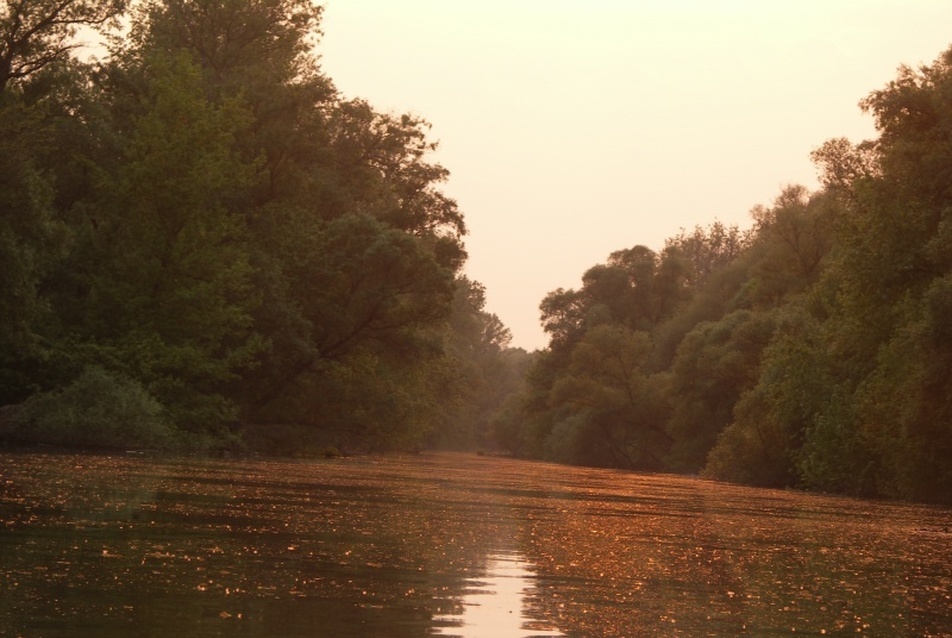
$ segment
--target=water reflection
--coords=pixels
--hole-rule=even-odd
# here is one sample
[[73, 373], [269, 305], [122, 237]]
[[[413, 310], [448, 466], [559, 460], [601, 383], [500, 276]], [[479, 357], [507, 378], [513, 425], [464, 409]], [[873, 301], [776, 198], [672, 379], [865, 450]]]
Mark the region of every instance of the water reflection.
[[456, 636], [463, 638], [552, 638], [564, 636], [556, 627], [534, 615], [531, 602], [537, 596], [535, 571], [521, 554], [512, 551], [490, 554], [487, 558], [485, 574], [469, 578], [459, 613], [440, 615], [434, 619], [435, 635]]
[[123, 638], [127, 636], [283, 638], [422, 638], [433, 635], [597, 638], [673, 636], [744, 636], [770, 638], [781, 635], [952, 636], [952, 510], [744, 488], [670, 476], [653, 476], [448, 454], [326, 461], [208, 461], [0, 453], [0, 636]]

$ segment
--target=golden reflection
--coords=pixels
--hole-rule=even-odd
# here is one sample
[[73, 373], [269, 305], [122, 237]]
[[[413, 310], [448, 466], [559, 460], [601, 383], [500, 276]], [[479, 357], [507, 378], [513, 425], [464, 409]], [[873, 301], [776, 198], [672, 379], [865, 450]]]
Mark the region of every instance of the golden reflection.
[[435, 635], [460, 636], [467, 638], [552, 638], [564, 636], [550, 623], [533, 615], [533, 608], [529, 602], [535, 591], [535, 571], [520, 554], [512, 552], [490, 554], [486, 559], [485, 573], [468, 579], [468, 583], [461, 601], [461, 607], [458, 613], [445, 614], [435, 617]]
[[416, 638], [434, 634], [476, 636], [481, 627], [504, 622], [514, 636], [774, 636], [778, 634], [952, 636], [952, 510], [736, 487], [685, 478], [564, 467], [464, 455], [438, 454], [314, 462], [177, 460], [0, 453], [0, 635], [70, 635], [125, 636], [144, 628], [155, 635], [311, 638], [316, 635]]

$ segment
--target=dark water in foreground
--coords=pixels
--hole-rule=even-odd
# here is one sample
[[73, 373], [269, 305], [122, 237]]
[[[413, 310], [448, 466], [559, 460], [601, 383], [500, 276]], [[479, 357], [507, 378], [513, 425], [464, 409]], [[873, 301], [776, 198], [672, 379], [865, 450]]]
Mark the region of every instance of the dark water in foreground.
[[449, 454], [307, 462], [170, 460], [0, 453], [0, 636], [151, 636], [173, 638], [200, 636], [296, 637], [405, 636], [523, 637], [860, 635], [865, 636], [952, 636], [952, 510], [749, 489], [683, 478], [651, 476]]

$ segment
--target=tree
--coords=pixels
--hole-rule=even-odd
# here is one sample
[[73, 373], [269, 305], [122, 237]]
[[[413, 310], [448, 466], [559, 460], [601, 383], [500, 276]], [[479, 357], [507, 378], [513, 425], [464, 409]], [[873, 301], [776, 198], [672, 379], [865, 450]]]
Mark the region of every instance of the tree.
[[813, 426], [818, 409], [829, 401], [833, 389], [830, 362], [823, 348], [819, 324], [801, 304], [792, 304], [777, 315], [778, 333], [764, 352], [758, 376], [756, 385], [742, 393], [733, 410], [733, 420], [721, 433], [708, 457], [704, 472], [708, 476], [724, 480], [776, 488], [797, 483], [796, 456], [806, 431]]
[[754, 229], [745, 234], [718, 225], [673, 237], [659, 254], [641, 246], [612, 253], [607, 262], [586, 270], [580, 290], [555, 290], [542, 301], [542, 320], [551, 342], [530, 370], [525, 391], [507, 405], [496, 430], [515, 452], [565, 461], [693, 471], [703, 463], [707, 476], [765, 486], [795, 486], [860, 495], [952, 502], [952, 384], [952, 206], [952, 48], [931, 65], [918, 69], [900, 68], [897, 79], [861, 102], [875, 118], [880, 137], [854, 145], [842, 139], [831, 140], [813, 152], [825, 188], [813, 194], [798, 186], [786, 187], [771, 206], [753, 209]]
[[457, 278], [452, 310], [444, 341], [444, 361], [445, 379], [442, 386], [443, 413], [429, 441], [436, 447], [473, 450], [496, 447], [491, 435], [491, 419], [508, 397], [519, 390], [528, 356], [525, 351], [509, 348], [511, 334], [496, 315], [485, 310], [486, 298], [484, 286], [463, 276]]
[[566, 375], [554, 385], [550, 400], [561, 421], [553, 429], [548, 445], [553, 458], [579, 463], [649, 470], [662, 470], [670, 439], [664, 429], [667, 409], [660, 387], [661, 379], [646, 373], [645, 364], [650, 354], [650, 342], [647, 334], [633, 332], [621, 327], [604, 325], [591, 329], [572, 352], [572, 360]]
[[111, 25], [126, 10], [127, 0], [7, 0], [0, 7], [0, 94], [6, 92], [10, 84], [18, 82], [55, 63], [66, 60], [72, 51], [82, 45], [73, 38], [82, 27], [99, 28]]
[[0, 281], [0, 313], [3, 329], [0, 333], [0, 404], [18, 403], [28, 396], [32, 382], [31, 369], [43, 355], [40, 324], [48, 318], [48, 305], [41, 292], [42, 282], [62, 256], [67, 231], [56, 218], [53, 203], [55, 190], [39, 164], [40, 148], [46, 145], [48, 134], [47, 127], [35, 111], [21, 106], [8, 106], [0, 109], [0, 193]]
[[671, 370], [669, 400], [673, 407], [673, 413], [667, 425], [667, 431], [674, 440], [668, 466], [683, 472], [696, 473], [704, 466], [708, 452], [713, 448], [719, 435], [733, 420], [735, 406], [742, 395], [754, 385], [758, 376], [762, 352], [772, 338], [775, 326], [772, 313], [754, 313], [748, 310], [739, 310], [727, 315], [717, 322], [704, 322], [695, 327], [679, 345]]
[[258, 300], [250, 285], [250, 270], [242, 221], [229, 207], [247, 182], [248, 171], [236, 151], [236, 137], [247, 117], [238, 104], [212, 105], [204, 97], [198, 71], [186, 58], [153, 59], [150, 79], [118, 162], [101, 170], [96, 201], [88, 206], [80, 242], [60, 276], [74, 282], [72, 294], [59, 298], [60, 317], [73, 317], [74, 332], [95, 345], [92, 362], [125, 372], [144, 384], [175, 416], [175, 423], [200, 431], [236, 417], [232, 403], [223, 396], [226, 386], [261, 347], [261, 338], [252, 332], [251, 313]]
[[448, 171], [440, 165], [427, 162], [426, 156], [438, 146], [427, 138], [428, 122], [408, 114], [398, 116], [376, 113], [365, 100], [342, 100], [332, 114], [330, 124], [332, 145], [335, 151], [337, 170], [344, 180], [343, 185], [353, 198], [352, 205], [394, 227], [417, 236], [438, 235], [459, 239], [466, 233], [465, 223], [454, 201], [435, 189], [435, 185], [447, 180]]
[[[952, 50], [918, 71], [902, 67], [897, 79], [864, 100], [863, 107], [875, 116], [880, 138], [854, 146], [839, 140], [830, 141], [814, 154], [822, 167], [828, 192], [807, 202], [791, 197], [766, 217], [768, 229], [782, 223], [776, 236], [788, 246], [786, 262], [797, 267], [789, 272], [808, 285], [787, 325], [766, 352], [759, 383], [737, 406], [735, 422], [727, 429], [709, 459], [708, 470], [715, 474], [768, 484], [795, 483], [822, 490], [949, 502], [950, 469], [945, 459], [952, 450], [952, 413], [945, 398], [949, 393], [949, 346], [944, 336], [949, 317], [944, 299], [950, 270], [948, 202], [952, 187], [950, 164], [952, 105], [948, 98], [952, 80]], [[794, 232], [812, 218], [831, 230], [806, 234]], [[803, 213], [784, 221], [780, 216], [807, 203]]]
[[[733, 260], [742, 243], [738, 231], [716, 226], [709, 241], [700, 228], [689, 238], [684, 234], [670, 242], [660, 255], [642, 245], [611, 253], [606, 263], [594, 266], [584, 273], [580, 291], [560, 289], [549, 294], [541, 304], [543, 328], [552, 335], [549, 348], [536, 362], [522, 406], [525, 421], [532, 433], [522, 439], [523, 452], [592, 464], [659, 470], [668, 468], [668, 452], [673, 441], [665, 428], [669, 409], [666, 402], [667, 364], [671, 355], [660, 356], [654, 336], [689, 306], [693, 294], [718, 267]], [[520, 439], [509, 432], [505, 437], [510, 442]], [[501, 422], [501, 430], [511, 427]]]
[[692, 286], [700, 286], [714, 273], [739, 258], [749, 245], [752, 239], [752, 232], [743, 232], [736, 226], [725, 226], [722, 222], [716, 221], [706, 229], [697, 225], [690, 234], [682, 228], [679, 234], [665, 241], [666, 252], [674, 252], [689, 263], [689, 281]]
[[560, 288], [547, 294], [540, 304], [541, 321], [544, 331], [550, 335], [550, 347], [559, 348], [568, 347], [583, 334], [586, 309], [585, 300], [582, 294], [576, 291]]
[[[949, 393], [949, 347], [942, 327], [948, 320], [945, 302], [941, 302], [952, 267], [948, 200], [952, 191], [952, 174], [948, 165], [952, 158], [952, 104], [948, 98], [952, 83], [952, 52], [944, 52], [933, 65], [916, 70], [901, 66], [897, 79], [869, 95], [861, 106], [874, 115], [880, 138], [862, 147], [874, 156], [874, 171], [861, 171], [850, 184], [846, 223], [839, 228], [840, 249], [826, 285], [837, 289], [826, 324], [832, 349], [850, 364], [843, 372], [837, 387], [854, 391], [850, 410], [843, 415], [832, 406], [820, 414], [820, 423], [834, 423], [853, 434], [840, 449], [851, 456], [869, 458], [877, 469], [874, 490], [881, 494], [949, 502], [949, 466], [942, 458], [952, 449], [951, 414], [943, 397]], [[833, 164], [827, 172], [849, 173]]]
[[[161, 421], [190, 431], [194, 443], [230, 437], [238, 431], [259, 434], [278, 421], [307, 426], [306, 439], [328, 438], [362, 447], [414, 446], [447, 415], [441, 402], [453, 365], [465, 361], [486, 381], [479, 399], [474, 398], [479, 421], [497, 399], [507, 334], [499, 319], [476, 307], [482, 300], [470, 283], [470, 317], [478, 329], [468, 335], [459, 325], [450, 328], [457, 277], [466, 257], [462, 239], [467, 229], [456, 203], [439, 190], [447, 170], [430, 160], [429, 124], [415, 116], [377, 113], [366, 101], [341, 98], [311, 52], [320, 35], [321, 9], [308, 0], [147, 0], [136, 4], [122, 38], [110, 40], [110, 58], [83, 66], [69, 60], [70, 37], [78, 27], [104, 25], [123, 8], [123, 2], [87, 3], [79, 0], [5, 3], [0, 14], [0, 263], [8, 276], [0, 281], [0, 379], [4, 401], [18, 402], [43, 389], [51, 399], [35, 405], [56, 406], [87, 370], [101, 371], [103, 401], [137, 395], [145, 413], [161, 405]], [[297, 436], [303, 429], [268, 432], [267, 439], [279, 449], [282, 433]]]
[[448, 313], [453, 291], [453, 273], [439, 265], [426, 245], [415, 238], [365, 215], [347, 215], [330, 222], [314, 232], [308, 258], [299, 265], [301, 271], [288, 273], [296, 285], [293, 293], [307, 327], [307, 344], [268, 386], [252, 391], [252, 420], [298, 420], [320, 425], [319, 413], [291, 408], [301, 403], [294, 395], [305, 393], [324, 396], [314, 388], [322, 387], [328, 366], [347, 366], [360, 361], [390, 362], [394, 365], [424, 364], [439, 354], [440, 328]]
[[[206, 93], [212, 101], [241, 100], [253, 117], [238, 143], [244, 159], [256, 167], [255, 186], [248, 201], [259, 206], [278, 201], [306, 207], [319, 203], [325, 206], [333, 204], [331, 162], [326, 121], [328, 111], [333, 109], [337, 93], [331, 81], [320, 73], [313, 50], [320, 36], [321, 7], [307, 0], [151, 0], [139, 4], [128, 38], [114, 46], [114, 56], [125, 61], [127, 67], [142, 67], [146, 58], [155, 52], [187, 55], [200, 70]], [[251, 219], [260, 226], [270, 221], [266, 214]]]
[[[199, 80], [211, 105], [239, 108], [247, 116], [235, 139], [244, 182], [235, 186], [232, 210], [247, 240], [240, 243], [262, 302], [249, 308], [255, 332], [265, 338], [266, 349], [255, 356], [255, 369], [244, 373], [235, 393], [242, 398], [242, 419], [253, 422], [294, 421], [339, 431], [341, 415], [355, 414], [351, 435], [383, 433], [389, 414], [394, 433], [406, 428], [425, 431], [423, 412], [434, 403], [428, 367], [438, 358], [441, 327], [448, 316], [454, 278], [465, 256], [460, 239], [466, 228], [455, 204], [435, 187], [448, 173], [425, 159], [435, 145], [427, 140], [425, 121], [408, 116], [396, 117], [377, 114], [365, 101], [341, 99], [317, 66], [311, 50], [318, 37], [321, 9], [306, 0], [222, 1], [154, 0], [141, 5], [128, 45], [115, 51], [124, 66], [148, 77], [154, 56], [184, 56], [200, 73]], [[415, 394], [382, 381], [391, 377], [417, 389]], [[141, 86], [141, 79], [116, 77], [118, 86]]]
[[750, 212], [755, 222], [755, 237], [751, 246], [755, 253], [751, 266], [751, 276], [741, 295], [741, 303], [752, 308], [772, 308], [781, 305], [810, 288], [821, 277], [834, 241], [834, 229], [843, 207], [831, 193], [810, 194], [804, 186], [786, 186], [771, 207], [757, 206]]

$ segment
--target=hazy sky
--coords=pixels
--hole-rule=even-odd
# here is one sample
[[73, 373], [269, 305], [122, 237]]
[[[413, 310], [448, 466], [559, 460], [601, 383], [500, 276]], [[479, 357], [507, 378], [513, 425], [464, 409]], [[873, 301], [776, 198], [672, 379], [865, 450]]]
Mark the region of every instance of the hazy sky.
[[952, 42], [952, 2], [915, 0], [657, 0], [326, 0], [320, 53], [324, 69], [345, 96], [367, 98], [380, 112], [413, 113], [428, 120], [441, 149], [432, 158], [452, 172], [443, 192], [457, 200], [469, 226], [467, 275], [487, 286], [488, 307], [513, 331], [514, 345], [532, 350], [548, 343], [539, 325], [538, 303], [552, 289], [580, 287], [583, 272], [616, 250], [642, 244], [656, 250], [680, 230], [719, 221], [748, 228], [751, 207], [770, 204], [785, 184], [818, 185], [808, 153], [828, 138], [845, 136], [855, 141], [875, 136], [871, 118], [860, 111], [857, 101], [894, 78], [897, 66], [931, 64]]

